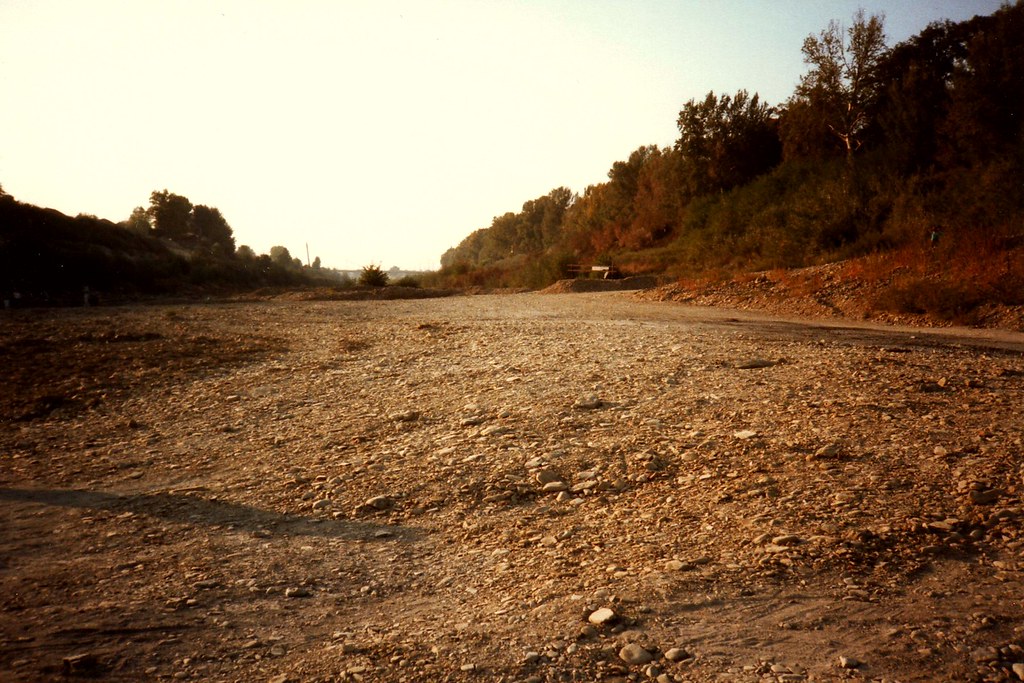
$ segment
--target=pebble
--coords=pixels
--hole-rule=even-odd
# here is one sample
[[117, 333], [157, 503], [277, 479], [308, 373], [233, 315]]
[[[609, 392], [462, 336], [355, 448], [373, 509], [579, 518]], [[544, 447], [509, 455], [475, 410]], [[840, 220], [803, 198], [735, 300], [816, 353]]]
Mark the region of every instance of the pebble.
[[367, 500], [364, 504], [367, 507], [379, 510], [387, 510], [393, 508], [395, 505], [395, 501], [392, 497], [385, 495], [378, 495]]
[[1024, 663], [1014, 663], [1012, 666], [1012, 670], [1017, 677], [1022, 681], [1024, 681]]
[[299, 598], [310, 597], [312, 594], [310, 590], [304, 587], [290, 587], [285, 590], [285, 597], [292, 598]]
[[752, 430], [739, 430], [741, 431], [734, 432], [733, 436], [740, 440], [748, 440], [753, 438], [757, 436], [757, 432]]
[[988, 663], [1000, 661], [1000, 654], [997, 648], [991, 647], [982, 647], [971, 652], [971, 659], [977, 663]]
[[621, 648], [619, 652], [619, 658], [631, 665], [641, 665], [649, 663], [655, 658], [648, 650], [636, 643], [629, 643]]
[[536, 481], [543, 486], [552, 483], [558, 483], [562, 482], [562, 479], [558, 473], [549, 469], [541, 469], [535, 474]]
[[856, 659], [851, 657], [841, 656], [839, 658], [839, 667], [846, 669], [855, 669], [860, 667], [861, 663]]
[[596, 610], [589, 615], [588, 620], [590, 623], [596, 626], [602, 626], [611, 623], [616, 620], [618, 615], [610, 608], [605, 607]]
[[601, 408], [603, 404], [602, 400], [595, 395], [587, 395], [589, 396], [582, 397], [575, 402], [574, 407], [581, 410], [595, 410]]
[[689, 653], [680, 648], [671, 648], [665, 652], [665, 657], [668, 661], [675, 662], [684, 660], [690, 657]]

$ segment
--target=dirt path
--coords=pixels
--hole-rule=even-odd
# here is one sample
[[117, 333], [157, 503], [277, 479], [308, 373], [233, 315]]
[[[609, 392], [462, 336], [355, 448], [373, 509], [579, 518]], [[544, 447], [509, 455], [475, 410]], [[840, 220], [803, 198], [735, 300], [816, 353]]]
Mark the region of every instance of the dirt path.
[[0, 458], [0, 680], [29, 681], [92, 677], [108, 680], [326, 681], [587, 681], [1016, 680], [1024, 677], [1024, 506], [1024, 334], [914, 329], [774, 319], [754, 314], [633, 300], [617, 293], [461, 297], [412, 301], [267, 303], [16, 312], [0, 324]]

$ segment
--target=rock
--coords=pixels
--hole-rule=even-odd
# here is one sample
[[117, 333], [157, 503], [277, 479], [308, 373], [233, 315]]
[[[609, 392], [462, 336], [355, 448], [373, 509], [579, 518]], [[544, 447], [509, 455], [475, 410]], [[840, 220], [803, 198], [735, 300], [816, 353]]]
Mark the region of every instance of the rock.
[[562, 479], [559, 474], [552, 470], [548, 469], [542, 469], [536, 473], [535, 478], [537, 482], [543, 486], [550, 483], [562, 482]]
[[419, 411], [411, 410], [407, 411], [397, 412], [390, 415], [390, 420], [398, 422], [412, 422], [418, 420], [422, 414]]
[[737, 363], [735, 366], [736, 369], [758, 369], [770, 367], [777, 365], [778, 362], [765, 359], [756, 358]]
[[669, 661], [676, 662], [690, 658], [690, 654], [681, 648], [671, 648], [664, 653], [665, 658]]
[[610, 624], [617, 620], [618, 616], [611, 608], [600, 608], [593, 612], [588, 617], [588, 621], [595, 626], [602, 626]]
[[290, 587], [285, 590], [285, 597], [292, 598], [299, 598], [310, 597], [312, 594], [310, 590], [304, 587]]
[[856, 659], [851, 657], [841, 656], [839, 658], [839, 667], [846, 669], [855, 669], [860, 667], [861, 663]]
[[757, 432], [752, 430], [743, 430], [734, 432], [733, 436], [740, 440], [748, 440], [757, 436]]
[[279, 674], [268, 679], [268, 683], [287, 683], [291, 680], [287, 674]]
[[618, 657], [628, 664], [635, 665], [641, 665], [649, 663], [655, 658], [648, 650], [636, 643], [629, 643], [621, 648]]
[[1000, 659], [1000, 654], [997, 648], [991, 647], [982, 647], [971, 652], [971, 657], [974, 662], [979, 663], [987, 663], [998, 662]]
[[989, 505], [994, 503], [999, 499], [1000, 493], [997, 489], [989, 489], [987, 490], [971, 490], [969, 494], [971, 502], [976, 505]]
[[817, 449], [812, 455], [807, 458], [809, 460], [838, 458], [842, 454], [843, 446], [837, 442], [833, 442]]
[[1012, 670], [1015, 675], [1022, 681], [1024, 681], [1024, 663], [1014, 663], [1012, 666]]
[[666, 571], [681, 571], [688, 569], [692, 567], [692, 565], [677, 559], [673, 559], [665, 561], [664, 567]]
[[581, 410], [597, 410], [603, 406], [603, 401], [595, 395], [588, 395], [577, 400], [574, 404], [574, 408]]
[[320, 499], [312, 504], [312, 510], [318, 510], [325, 509], [331, 506], [331, 501], [328, 499]]
[[365, 507], [383, 511], [391, 509], [395, 506], [395, 501], [392, 497], [385, 495], [378, 495], [367, 500], [364, 504]]
[[544, 492], [562, 492], [567, 490], [568, 486], [565, 482], [559, 481], [555, 481], [543, 485], [542, 490]]
[[803, 542], [800, 536], [789, 534], [777, 536], [771, 539], [772, 544], [780, 546], [791, 546], [800, 544]]

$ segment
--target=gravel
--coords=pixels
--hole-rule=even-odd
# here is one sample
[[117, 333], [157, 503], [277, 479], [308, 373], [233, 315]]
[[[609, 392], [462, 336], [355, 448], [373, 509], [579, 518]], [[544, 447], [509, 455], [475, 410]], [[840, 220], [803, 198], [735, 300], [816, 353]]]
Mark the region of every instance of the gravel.
[[1024, 338], [1020, 334], [925, 330], [773, 319], [745, 313], [634, 300], [621, 293], [457, 297], [408, 301], [296, 301], [11, 312], [4, 318], [0, 446], [0, 679], [16, 681], [54, 680], [65, 673], [110, 679], [277, 680], [730, 680], [825, 680], [839, 674], [889, 680], [1012, 680], [1024, 658], [1022, 495], [1024, 491]]

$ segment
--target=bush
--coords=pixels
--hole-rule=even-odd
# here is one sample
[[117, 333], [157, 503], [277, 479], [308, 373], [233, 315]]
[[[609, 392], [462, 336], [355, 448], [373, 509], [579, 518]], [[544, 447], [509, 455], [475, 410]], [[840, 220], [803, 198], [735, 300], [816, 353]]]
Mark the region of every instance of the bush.
[[417, 288], [421, 287], [421, 283], [419, 281], [415, 276], [407, 275], [395, 281], [394, 285], [400, 287]]
[[386, 287], [389, 281], [389, 275], [378, 266], [379, 265], [371, 264], [363, 267], [359, 279], [359, 284], [363, 286], [374, 287]]

